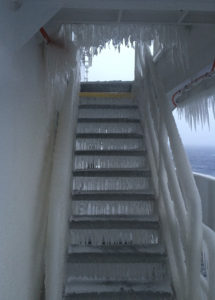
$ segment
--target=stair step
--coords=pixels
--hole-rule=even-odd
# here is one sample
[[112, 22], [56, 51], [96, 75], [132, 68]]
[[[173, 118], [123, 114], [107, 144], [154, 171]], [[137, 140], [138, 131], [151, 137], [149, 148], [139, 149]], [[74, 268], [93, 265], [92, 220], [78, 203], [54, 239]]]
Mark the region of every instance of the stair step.
[[82, 156], [80, 155], [75, 157], [74, 169], [99, 169], [112, 169], [114, 168], [118, 170], [135, 169], [139, 170], [144, 169], [148, 169], [148, 162], [145, 156], [98, 156]]
[[111, 118], [97, 118], [99, 117], [91, 118], [82, 117], [80, 118], [79, 116], [78, 120], [79, 124], [81, 122], [92, 123], [90, 122], [99, 123], [104, 123], [102, 122], [110, 123], [112, 122], [117, 123], [115, 122], [120, 123], [140, 123], [140, 119], [138, 118], [122, 118], [124, 117], [118, 118], [119, 117]]
[[157, 262], [162, 262], [166, 260], [166, 253], [163, 247], [159, 245], [144, 246], [146, 247], [137, 245], [131, 246], [120, 245], [116, 246], [75, 246], [71, 245], [68, 249], [68, 261], [71, 263], [115, 263], [119, 263], [119, 262], [123, 263], [152, 262], [152, 263]]
[[100, 108], [105, 109], [138, 109], [138, 106], [134, 104], [120, 104], [117, 102], [114, 104], [103, 104], [105, 103], [97, 104], [81, 104], [79, 105], [79, 109], [102, 109]]
[[117, 139], [121, 138], [126, 139], [142, 139], [143, 137], [143, 135], [142, 134], [134, 133], [77, 133], [76, 136], [78, 138], [86, 138], [84, 139], [91, 138], [112, 138]]
[[149, 177], [151, 176], [151, 172], [149, 170], [141, 169], [108, 169], [99, 168], [95, 169], [77, 169], [73, 171], [73, 175], [76, 176], [89, 176], [93, 177], [93, 176], [112, 177], [133, 177], [131, 176], [138, 177]]
[[105, 97], [101, 98], [95, 97], [80, 97], [80, 105], [126, 105], [137, 105], [131, 97], [126, 97], [122, 98], [120, 97], [116, 98], [112, 97]]
[[123, 123], [123, 124], [115, 122], [116, 123], [100, 123], [98, 127], [98, 123], [86, 123], [82, 122], [84, 123], [79, 123], [77, 127], [77, 133], [137, 133], [142, 134], [142, 129], [140, 125], [141, 124], [131, 123], [127, 123], [129, 124]]
[[83, 215], [81, 216], [74, 216], [70, 217], [70, 228], [73, 229], [129, 229], [158, 229], [159, 227], [159, 222], [158, 217], [157, 215], [145, 216], [139, 217], [141, 216], [133, 216], [129, 215], [129, 216], [118, 215], [112, 216], [114, 215], [102, 216], [103, 215], [89, 216]]
[[[99, 93], [118, 93], [116, 94], [123, 93], [127, 93], [131, 94], [131, 93], [133, 82], [129, 81], [101, 81], [99, 82], [82, 82], [81, 85], [81, 95], [84, 92], [92, 93], [92, 94], [96, 92]], [[101, 99], [100, 96], [99, 99]]]
[[105, 192], [99, 191], [79, 191], [77, 190], [72, 192], [72, 199], [76, 201], [80, 201], [78, 200], [85, 201], [97, 201], [95, 200], [102, 201], [143, 201], [154, 200], [154, 196], [152, 192], [153, 191], [148, 190], [138, 191], [134, 190], [130, 191], [118, 190], [120, 191], [103, 191]]
[[169, 300], [173, 299], [173, 296], [171, 288], [168, 282], [148, 283], [144, 283], [140, 281], [118, 281], [86, 280], [80, 280], [72, 279], [67, 282], [65, 290], [65, 299], [70, 300], [111, 300], [148, 300]]
[[115, 156], [123, 156], [121, 155], [127, 156], [125, 155], [134, 156], [142, 156], [146, 155], [146, 150], [75, 150], [75, 155], [96, 155]]

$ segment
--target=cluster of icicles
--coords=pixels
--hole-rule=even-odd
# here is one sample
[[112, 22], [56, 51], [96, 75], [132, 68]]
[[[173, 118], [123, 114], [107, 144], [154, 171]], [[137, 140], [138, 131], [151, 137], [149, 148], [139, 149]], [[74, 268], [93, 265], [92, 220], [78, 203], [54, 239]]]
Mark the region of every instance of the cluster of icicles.
[[92, 201], [88, 202], [86, 201], [78, 201], [78, 203], [74, 201], [72, 204], [72, 209], [73, 215], [96, 215], [100, 216], [102, 215], [106, 216], [111, 215], [119, 215], [117, 216], [124, 215], [133, 215], [148, 216], [152, 214], [153, 214], [154, 209], [154, 205], [153, 201], [135, 201], [135, 197], [134, 200], [130, 201]]
[[158, 230], [154, 229], [138, 229], [130, 230], [126, 229], [124, 230], [120, 230], [112, 229], [107, 231], [106, 229], [92, 230], [79, 230], [73, 229], [70, 233], [70, 240], [72, 245], [76, 245], [85, 246], [89, 245], [98, 246], [108, 246], [126, 245], [130, 246], [135, 245], [151, 245], [158, 244], [159, 240], [159, 235]]
[[85, 177], [77, 177], [73, 179], [73, 190], [77, 191], [108, 191], [115, 190], [119, 191], [124, 190], [132, 190], [136, 191], [145, 189], [149, 191], [151, 184], [151, 178], [139, 177], [134, 177], [130, 178], [124, 177], [112, 177], [108, 178], [104, 177], [105, 178], [99, 177], [88, 177], [88, 178], [87, 182]]

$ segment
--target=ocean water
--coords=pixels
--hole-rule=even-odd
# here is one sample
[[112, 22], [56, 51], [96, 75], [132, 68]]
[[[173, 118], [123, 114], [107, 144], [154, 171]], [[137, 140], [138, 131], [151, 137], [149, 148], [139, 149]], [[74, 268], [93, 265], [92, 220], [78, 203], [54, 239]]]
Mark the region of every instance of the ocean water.
[[193, 171], [196, 172], [201, 173], [215, 177], [215, 147], [208, 147], [204, 146], [200, 147], [192, 146], [185, 146], [185, 149], [187, 153]]

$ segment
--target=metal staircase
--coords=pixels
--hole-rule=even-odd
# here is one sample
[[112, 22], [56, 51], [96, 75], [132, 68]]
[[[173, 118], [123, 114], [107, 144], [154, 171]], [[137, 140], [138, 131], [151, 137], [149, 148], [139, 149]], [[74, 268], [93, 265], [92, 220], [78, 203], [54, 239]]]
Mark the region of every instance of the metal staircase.
[[161, 240], [159, 220], [156, 208], [156, 202], [154, 198], [150, 172], [147, 160], [147, 155], [144, 145], [144, 139], [137, 106], [129, 95], [121, 98], [119, 94], [101, 97], [97, 97], [93, 94], [80, 98], [79, 112], [75, 145], [72, 190], [72, 210], [69, 222], [69, 240], [66, 281], [64, 295], [64, 300], [104, 300], [108, 299], [115, 300], [137, 299], [152, 300], [168, 300], [173, 299], [166, 253]]

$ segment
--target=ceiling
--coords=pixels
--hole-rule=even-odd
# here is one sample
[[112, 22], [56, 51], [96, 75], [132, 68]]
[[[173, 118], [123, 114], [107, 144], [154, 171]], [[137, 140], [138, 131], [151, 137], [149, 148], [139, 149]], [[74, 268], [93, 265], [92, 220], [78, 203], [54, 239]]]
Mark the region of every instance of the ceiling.
[[136, 23], [159, 24], [176, 24], [180, 25], [197, 24], [215, 24], [215, 11], [194, 11], [172, 10], [165, 11], [161, 10], [160, 11], [154, 10], [148, 10], [126, 9], [122, 10], [112, 9], [97, 9], [88, 8], [90, 9], [82, 8], [84, 9], [76, 8], [62, 8], [54, 17], [51, 22], [55, 24], [86, 23]]
[[65, 23], [134, 23], [161, 24], [177, 24], [181, 25], [190, 24], [215, 24], [215, 0], [107, 0], [63, 0], [57, 3], [61, 3], [61, 8], [51, 21], [55, 25]]

